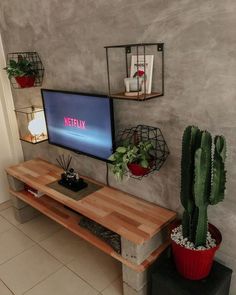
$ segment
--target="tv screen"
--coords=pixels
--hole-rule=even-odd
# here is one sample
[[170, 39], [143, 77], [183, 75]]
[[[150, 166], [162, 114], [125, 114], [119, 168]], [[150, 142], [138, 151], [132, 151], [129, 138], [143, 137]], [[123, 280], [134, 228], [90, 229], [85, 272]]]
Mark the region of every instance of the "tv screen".
[[41, 89], [47, 126], [49, 143], [73, 150], [106, 161], [113, 152], [113, 109], [112, 100], [106, 96], [51, 90]]

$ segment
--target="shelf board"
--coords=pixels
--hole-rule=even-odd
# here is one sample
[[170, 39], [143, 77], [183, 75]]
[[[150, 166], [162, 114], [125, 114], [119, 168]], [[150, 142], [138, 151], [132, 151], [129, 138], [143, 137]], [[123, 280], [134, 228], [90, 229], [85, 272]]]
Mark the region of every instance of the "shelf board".
[[20, 140], [33, 144], [37, 144], [48, 140], [48, 136], [47, 135], [43, 135], [41, 136], [37, 139], [33, 136], [29, 134], [26, 135], [21, 137], [20, 136]]
[[152, 94], [148, 94], [144, 95], [144, 94], [137, 96], [128, 96], [123, 93], [125, 92], [120, 92], [122, 93], [110, 94], [109, 97], [116, 99], [130, 100], [141, 101], [149, 100], [157, 97], [163, 96], [163, 93], [155, 92], [150, 93]]
[[113, 248], [86, 229], [82, 228], [79, 224], [80, 219], [80, 215], [66, 208], [59, 202], [45, 195], [39, 198], [34, 197], [33, 195], [28, 192], [24, 190], [20, 191], [14, 191], [10, 189], [10, 193], [23, 201], [36, 209], [42, 213], [63, 226], [75, 234], [81, 237], [102, 251], [111, 256], [135, 271], [141, 272], [148, 268], [170, 244], [170, 241], [168, 240], [164, 243], [149, 256], [142, 264], [138, 265], [131, 262], [122, 257], [121, 255], [115, 252]]
[[[55, 190], [47, 185], [61, 178], [62, 169], [52, 164], [40, 159], [36, 159], [15, 165], [6, 169], [8, 174], [36, 189], [58, 202], [63, 204], [77, 212], [89, 218], [120, 235], [134, 244], [141, 245], [150, 239], [163, 228], [169, 225], [176, 217], [176, 213], [123, 192], [111, 187], [106, 186], [102, 184], [102, 188], [78, 201], [74, 200], [63, 193]], [[81, 176], [89, 181], [94, 182], [94, 180]]]

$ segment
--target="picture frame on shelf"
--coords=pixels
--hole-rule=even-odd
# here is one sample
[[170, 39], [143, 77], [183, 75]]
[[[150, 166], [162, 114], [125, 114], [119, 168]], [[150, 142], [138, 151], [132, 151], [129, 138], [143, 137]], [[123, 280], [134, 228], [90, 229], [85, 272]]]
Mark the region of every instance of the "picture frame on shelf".
[[146, 87], [144, 87], [144, 92], [147, 94], [151, 94], [152, 88], [152, 81], [153, 69], [154, 55], [132, 55], [131, 58], [130, 77], [130, 78], [134, 78], [138, 76], [140, 77], [138, 78], [144, 78], [144, 80], [146, 83]]

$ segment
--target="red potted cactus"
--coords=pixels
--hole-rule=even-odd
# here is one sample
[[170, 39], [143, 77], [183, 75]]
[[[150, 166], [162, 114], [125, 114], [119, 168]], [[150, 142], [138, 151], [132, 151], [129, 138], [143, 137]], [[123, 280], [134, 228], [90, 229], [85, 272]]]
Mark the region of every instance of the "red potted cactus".
[[181, 170], [181, 195], [180, 193], [181, 202], [184, 208], [182, 223], [173, 229], [171, 234], [172, 244], [172, 250], [177, 269], [181, 275], [188, 279], [197, 280], [205, 278], [210, 272], [216, 250], [219, 248], [222, 239], [221, 234], [216, 227], [208, 223], [207, 214], [208, 205], [214, 205], [223, 200], [224, 196], [226, 177], [225, 165], [226, 153], [226, 143], [224, 137], [218, 135], [214, 139], [214, 154], [212, 151], [212, 138], [209, 132], [200, 130], [196, 127], [190, 126], [185, 129], [183, 136]]

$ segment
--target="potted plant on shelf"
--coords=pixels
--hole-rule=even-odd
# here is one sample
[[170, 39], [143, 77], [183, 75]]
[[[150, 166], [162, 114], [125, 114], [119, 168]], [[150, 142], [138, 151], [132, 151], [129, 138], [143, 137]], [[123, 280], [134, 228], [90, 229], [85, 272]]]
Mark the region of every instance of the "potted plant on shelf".
[[9, 65], [8, 66], [4, 68], [7, 72], [8, 76], [10, 80], [14, 77], [18, 84], [21, 88], [31, 87], [34, 86], [35, 80], [38, 73], [38, 70], [35, 69], [33, 63], [28, 60], [27, 59], [22, 57], [18, 57], [18, 61], [12, 60], [9, 61]]
[[153, 154], [153, 144], [149, 141], [140, 141], [139, 143], [135, 144], [128, 143], [121, 146], [117, 147], [115, 152], [108, 158], [112, 163], [112, 170], [118, 180], [122, 180], [124, 175], [129, 170], [133, 175], [138, 176], [143, 176], [149, 173], [153, 165], [155, 160]]
[[216, 227], [208, 223], [207, 214], [208, 205], [214, 205], [223, 200], [224, 196], [226, 179], [225, 163], [226, 155], [226, 143], [224, 137], [220, 136], [215, 136], [214, 141], [214, 154], [212, 150], [212, 138], [209, 132], [200, 130], [196, 127], [192, 126], [188, 126], [185, 130], [183, 135], [182, 150], [181, 173], [181, 195], [180, 193], [181, 202], [184, 208], [182, 224], [173, 229], [171, 234], [172, 246], [172, 250], [177, 269], [185, 278], [196, 280], [206, 277], [210, 272], [216, 250], [219, 248], [222, 239], [221, 234]]

